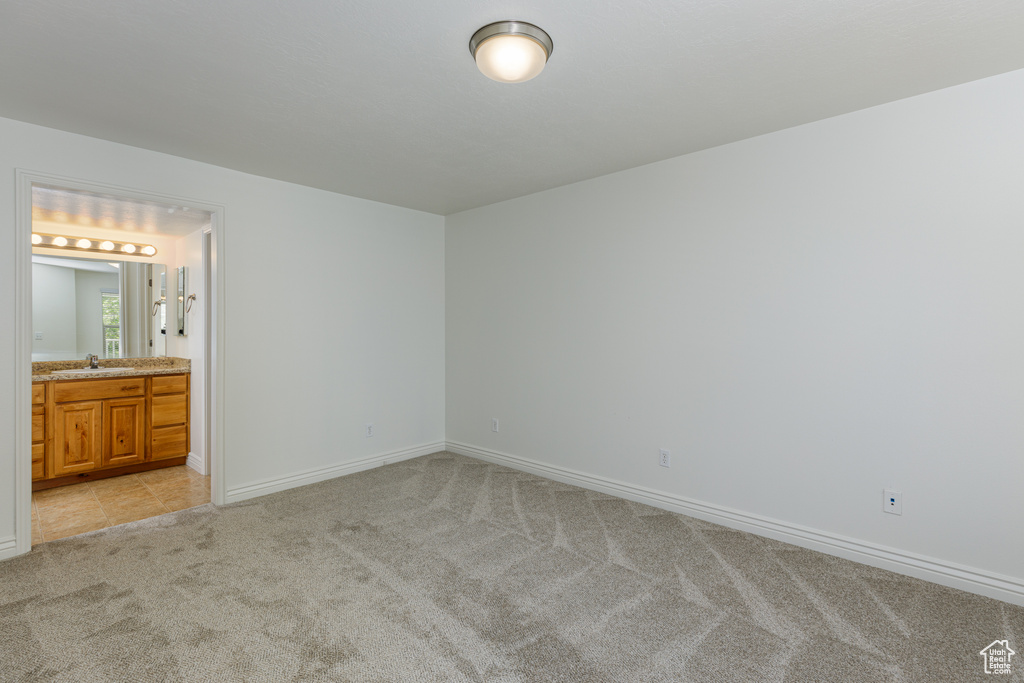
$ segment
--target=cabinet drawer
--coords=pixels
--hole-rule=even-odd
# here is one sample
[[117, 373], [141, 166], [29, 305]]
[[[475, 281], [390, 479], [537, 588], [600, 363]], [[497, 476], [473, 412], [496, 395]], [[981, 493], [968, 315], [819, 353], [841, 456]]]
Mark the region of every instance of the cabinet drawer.
[[32, 442], [42, 442], [45, 438], [45, 433], [44, 424], [45, 426], [44, 409], [41, 405], [37, 407], [33, 408], [32, 421]]
[[32, 480], [43, 479], [45, 476], [44, 453], [44, 448], [43, 444], [38, 444], [33, 446], [32, 451]]
[[152, 433], [152, 459], [156, 460], [165, 458], [187, 456], [187, 428], [184, 424], [179, 426], [153, 428]]
[[152, 423], [154, 427], [183, 424], [187, 421], [188, 415], [187, 395], [154, 396], [152, 400]]
[[188, 387], [188, 375], [168, 375], [164, 376], [154, 376], [152, 379], [152, 391], [154, 395], [160, 394], [183, 393], [187, 391]]
[[40, 382], [32, 384], [32, 404], [36, 405], [45, 403], [45, 384]]
[[55, 402], [59, 403], [77, 401], [96, 400], [134, 396], [141, 396], [145, 394], [145, 377], [133, 377], [123, 379], [72, 381], [55, 381], [53, 389]]

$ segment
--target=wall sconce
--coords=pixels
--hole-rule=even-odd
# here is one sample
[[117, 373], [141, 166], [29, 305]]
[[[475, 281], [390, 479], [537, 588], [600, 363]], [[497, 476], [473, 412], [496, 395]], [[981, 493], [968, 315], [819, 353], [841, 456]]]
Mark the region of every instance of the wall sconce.
[[55, 248], [109, 254], [117, 252], [124, 254], [145, 256], [149, 257], [154, 256], [157, 252], [156, 248], [150, 245], [126, 242], [116, 242], [108, 240], [95, 240], [40, 233], [32, 233], [31, 242], [33, 246]]

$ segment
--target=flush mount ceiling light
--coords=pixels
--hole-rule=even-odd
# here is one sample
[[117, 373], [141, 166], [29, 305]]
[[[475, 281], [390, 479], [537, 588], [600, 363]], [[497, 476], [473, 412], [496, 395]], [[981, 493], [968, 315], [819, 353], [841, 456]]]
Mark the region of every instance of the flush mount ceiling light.
[[518, 83], [527, 81], [538, 75], [543, 69], [553, 50], [552, 40], [546, 32], [532, 24], [519, 21], [500, 21], [480, 28], [471, 38], [469, 48], [481, 72], [486, 76], [496, 81], [507, 83]]

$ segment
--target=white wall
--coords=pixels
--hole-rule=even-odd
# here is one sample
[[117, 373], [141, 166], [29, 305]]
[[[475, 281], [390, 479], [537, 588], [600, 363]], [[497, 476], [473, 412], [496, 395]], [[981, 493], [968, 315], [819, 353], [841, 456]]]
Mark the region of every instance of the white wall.
[[41, 264], [32, 264], [32, 273], [36, 294], [33, 298], [32, 307], [33, 332], [42, 334], [42, 340], [36, 340], [33, 334], [32, 349], [33, 359], [38, 361], [78, 359], [77, 349], [76, 284], [75, 270], [56, 266]]
[[[225, 206], [225, 246], [219, 255], [225, 278], [225, 433], [227, 490], [417, 446], [444, 442], [444, 225], [441, 217], [262, 178], [209, 165], [0, 118], [0, 240], [9, 246], [0, 252], [0, 320], [13, 320], [15, 307], [15, 171], [19, 168], [216, 203]], [[14, 415], [15, 325], [0, 330], [0, 546], [14, 535]], [[365, 439], [363, 424], [372, 420], [377, 436]]]
[[[1024, 589], [1024, 545], [1014, 528], [1024, 516], [1024, 98], [1024, 70], [451, 216], [446, 219], [447, 440], [491, 452], [513, 455], [783, 522], [1011, 577]], [[881, 512], [882, 487], [895, 487], [904, 493], [902, 518]], [[672, 469], [657, 466], [659, 447], [672, 451]], [[491, 432], [491, 417], [500, 418], [500, 433]]]
[[[190, 460], [200, 472], [206, 474], [209, 470], [208, 456], [205, 447], [205, 433], [203, 417], [205, 409], [205, 375], [206, 365], [205, 338], [207, 333], [203, 308], [206, 297], [203, 274], [203, 254], [202, 249], [203, 231], [199, 230], [176, 241], [175, 268], [183, 265], [186, 269], [186, 296], [195, 292], [196, 300], [186, 314], [186, 337], [175, 336], [176, 325], [173, 321], [176, 314], [175, 303], [176, 295], [169, 295], [169, 332], [166, 339], [169, 356], [191, 359], [191, 375], [190, 392], [191, 396], [190, 451], [195, 457]], [[176, 289], [176, 274], [172, 268], [168, 283]]]
[[[69, 356], [62, 360], [93, 354], [104, 357], [102, 309], [101, 291], [106, 290], [118, 291], [120, 287], [118, 273], [104, 273], [82, 270], [74, 270], [75, 280], [77, 348], [80, 352], [79, 356]], [[37, 300], [33, 289], [33, 301]]]

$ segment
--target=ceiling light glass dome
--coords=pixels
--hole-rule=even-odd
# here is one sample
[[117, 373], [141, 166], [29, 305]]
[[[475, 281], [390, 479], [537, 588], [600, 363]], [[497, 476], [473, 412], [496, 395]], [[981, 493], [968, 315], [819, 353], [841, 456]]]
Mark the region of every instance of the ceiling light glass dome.
[[544, 68], [553, 50], [553, 44], [549, 35], [534, 24], [516, 21], [503, 21], [487, 25], [478, 30], [471, 39], [469, 46], [479, 69], [482, 73], [493, 80], [506, 83], [518, 83], [527, 81], [537, 76]]

